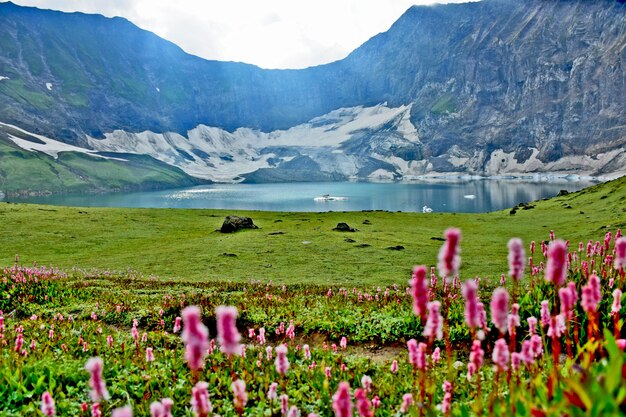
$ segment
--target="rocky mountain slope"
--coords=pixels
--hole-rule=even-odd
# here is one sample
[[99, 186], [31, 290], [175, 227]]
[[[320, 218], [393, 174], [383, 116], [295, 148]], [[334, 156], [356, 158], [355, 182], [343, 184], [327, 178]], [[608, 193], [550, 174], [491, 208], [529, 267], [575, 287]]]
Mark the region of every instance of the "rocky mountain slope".
[[[0, 121], [87, 149], [148, 154], [198, 177], [222, 180], [270, 181], [364, 177], [400, 178], [435, 173], [461, 173], [487, 175], [554, 171], [590, 175], [613, 175], [626, 171], [626, 4], [612, 0], [484, 0], [480, 2], [410, 8], [387, 32], [378, 34], [341, 61], [302, 70], [267, 70], [241, 63], [209, 61], [186, 54], [180, 48], [121, 19], [75, 13], [71, 14], [0, 4]], [[333, 138], [328, 146], [320, 146], [334, 129], [345, 129], [343, 136]], [[386, 116], [377, 118], [365, 115], [373, 108]], [[154, 138], [166, 138], [167, 146], [155, 146]], [[351, 130], [349, 118], [363, 122]]]

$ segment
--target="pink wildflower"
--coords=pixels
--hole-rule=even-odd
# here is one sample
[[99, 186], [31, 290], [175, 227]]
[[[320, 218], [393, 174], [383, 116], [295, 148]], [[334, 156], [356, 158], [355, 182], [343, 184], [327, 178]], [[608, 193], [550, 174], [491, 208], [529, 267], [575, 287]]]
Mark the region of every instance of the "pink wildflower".
[[164, 398], [160, 401], [163, 407], [163, 417], [172, 417], [172, 413], [171, 411], [173, 406], [173, 402], [174, 401], [169, 398]]
[[92, 404], [91, 409], [91, 413], [92, 417], [102, 417], [102, 412], [100, 408], [100, 403], [98, 402], [96, 402]]
[[90, 396], [93, 402], [97, 402], [103, 399], [108, 401], [109, 395], [103, 377], [102, 378], [103, 364], [102, 359], [98, 357], [91, 357], [86, 363], [85, 368], [90, 374], [89, 385], [91, 389]]
[[560, 314], [555, 316], [552, 316], [550, 320], [550, 324], [548, 329], [547, 336], [553, 338], [559, 338], [566, 332], [565, 321], [564, 315]]
[[539, 335], [535, 334], [533, 335], [532, 335], [530, 340], [531, 344], [531, 349], [535, 358], [536, 358], [540, 357], [543, 353], [543, 343], [542, 339]]
[[576, 286], [576, 283], [572, 281], [569, 281], [567, 287], [570, 291], [570, 296], [573, 301], [573, 305], [575, 305], [578, 300], [578, 294]]
[[620, 237], [615, 240], [615, 260], [614, 265], [615, 269], [621, 272], [622, 271], [626, 270], [626, 237]]
[[16, 338], [14, 351], [15, 350], [16, 352], [20, 352], [22, 349], [24, 341], [23, 334], [19, 332]]
[[295, 405], [290, 408], [288, 414], [287, 412], [287, 417], [300, 417], [300, 413], [297, 407]]
[[196, 371], [204, 367], [204, 360], [206, 352], [209, 347], [208, 336], [208, 330], [201, 321], [200, 314], [200, 309], [196, 306], [190, 306], [185, 308], [182, 312], [184, 327], [181, 337], [185, 344], [185, 358], [191, 371]]
[[425, 266], [419, 266], [414, 268], [412, 281], [410, 281], [411, 289], [411, 294], [413, 298], [413, 311], [415, 315], [420, 317], [424, 321], [426, 317], [427, 306], [429, 297], [428, 284], [426, 277], [426, 273], [427, 271]]
[[508, 369], [509, 353], [508, 347], [505, 338], [501, 338], [496, 341], [493, 351], [492, 359], [498, 370], [502, 371], [506, 371]]
[[485, 310], [484, 305], [481, 301], [477, 303], [477, 308], [479, 319], [479, 326], [481, 329], [486, 330], [487, 326], [487, 315]]
[[372, 400], [372, 405], [374, 409], [376, 409], [380, 407], [381, 403], [379, 396], [375, 396]]
[[263, 327], [259, 329], [259, 334], [257, 337], [257, 339], [260, 344], [264, 344], [266, 343], [265, 334], [265, 330]]
[[280, 396], [281, 402], [281, 413], [284, 415], [286, 415], [288, 411], [288, 396], [285, 394], [284, 394]]
[[236, 308], [231, 306], [221, 306], [216, 309], [217, 319], [217, 331], [218, 335], [217, 339], [221, 346], [223, 351], [228, 354], [238, 354], [238, 345], [241, 337], [236, 327], [236, 319], [238, 315], [238, 312]]
[[533, 336], [536, 332], [537, 320], [536, 318], [531, 316], [531, 317], [528, 318], [527, 321], [529, 328], [529, 335]]
[[341, 338], [340, 342], [340, 346], [342, 349], [346, 349], [347, 345], [347, 339], [345, 336]]
[[548, 260], [545, 273], [545, 277], [546, 281], [551, 282], [557, 287], [559, 287], [563, 285], [566, 279], [567, 267], [567, 244], [562, 240], [556, 240], [551, 242], [548, 248]]
[[240, 379], [236, 379], [231, 385], [233, 391], [234, 397], [233, 401], [234, 405], [237, 410], [243, 410], [246, 404], [248, 399], [246, 389], [246, 385], [244, 381]]
[[526, 364], [528, 366], [532, 365], [534, 362], [534, 355], [532, 349], [532, 342], [529, 340], [524, 340], [522, 344], [522, 346], [520, 354], [520, 360]]
[[275, 348], [276, 354], [276, 358], [275, 362], [276, 370], [279, 374], [284, 375], [286, 374], [290, 366], [290, 364], [288, 360], [287, 355], [288, 348], [284, 345], [281, 344]]
[[398, 364], [397, 360], [394, 359], [392, 362], [390, 369], [393, 374], [397, 373], [398, 369]]
[[427, 346], [423, 343], [419, 343], [419, 345], [415, 339], [410, 339], [407, 343], [408, 350], [409, 354], [409, 361], [413, 366], [416, 369], [424, 370], [426, 367], [426, 356], [425, 351]]
[[400, 412], [402, 413], [406, 413], [410, 410], [409, 409], [413, 404], [414, 403], [412, 394], [408, 393], [403, 395], [402, 403], [400, 408]]
[[518, 352], [512, 352], [511, 355], [511, 366], [513, 371], [518, 371], [520, 367], [521, 361], [521, 354]]
[[443, 336], [443, 318], [440, 312], [441, 303], [438, 301], [434, 301], [429, 303], [428, 304], [428, 317], [425, 326], [423, 334], [426, 337], [433, 339], [441, 340]]
[[194, 386], [192, 390], [191, 404], [193, 413], [195, 417], [207, 417], [212, 410], [212, 405], [209, 399], [208, 386], [207, 382], [201, 381]]
[[508, 328], [509, 334], [511, 334], [515, 333], [515, 328], [520, 326], [519, 308], [519, 304], [515, 303], [511, 305], [511, 312], [508, 316]]
[[440, 361], [441, 357], [441, 351], [439, 347], [436, 347], [433, 352], [432, 355], [432, 360], [434, 364], [436, 364]]
[[369, 393], [371, 391], [372, 379], [367, 375], [363, 375], [363, 376], [361, 379], [361, 383], [363, 390], [367, 393]]
[[286, 329], [286, 333], [285, 333], [288, 338], [292, 340], [295, 338], [295, 326], [293, 322], [294, 321], [290, 321], [289, 327]]
[[271, 401], [272, 401], [276, 400], [277, 396], [277, 393], [278, 383], [274, 382], [272, 383], [271, 383], [267, 393], [267, 399]]
[[[471, 350], [469, 358], [468, 370], [468, 376], [470, 377], [479, 370], [483, 363], [484, 357], [484, 351], [481, 347], [481, 342], [478, 340], [474, 340], [472, 344]], [[469, 365], [472, 365], [471, 368]]]
[[613, 301], [611, 309], [611, 314], [612, 316], [620, 314], [621, 306], [622, 291], [619, 289], [615, 289], [612, 294], [613, 296]]
[[326, 377], [330, 379], [331, 377], [331, 370], [332, 368], [328, 366], [329, 367], [325, 367], [325, 373]]
[[617, 345], [620, 350], [624, 351], [626, 348], [626, 339], [619, 339], [617, 340], [616, 341]]
[[131, 406], [126, 406], [114, 409], [111, 414], [112, 417], [133, 417], [133, 412]]
[[569, 287], [561, 287], [558, 292], [560, 300], [561, 314], [568, 318], [572, 317], [571, 316], [571, 312], [574, 307], [575, 300], [573, 299], [571, 291]]
[[48, 391], [46, 391], [42, 394], [41, 407], [41, 411], [43, 415], [47, 417], [51, 417], [55, 416], [56, 411], [55, 408], [55, 403], [51, 395]]
[[306, 345], [303, 345], [303, 349], [304, 357], [306, 360], [310, 360], [311, 356], [311, 353], [310, 348], [308, 344], [304, 344]]
[[499, 331], [503, 334], [507, 331], [508, 309], [509, 296], [506, 289], [500, 287], [493, 292], [491, 304], [491, 310], [492, 322]]
[[509, 253], [508, 257], [509, 269], [509, 274], [513, 279], [515, 281], [519, 281], [523, 277], [525, 265], [525, 254], [523, 244], [520, 238], [513, 238], [509, 240], [508, 245]]
[[181, 327], [181, 317], [176, 317], [175, 320], [173, 328], [173, 333], [176, 333], [180, 331]]
[[442, 401], [441, 408], [442, 412], [447, 415], [449, 412], [451, 407], [452, 401], [452, 386], [450, 382], [445, 380], [442, 387], [444, 391], [444, 396]]
[[601, 300], [601, 291], [600, 280], [595, 273], [590, 276], [587, 284], [582, 289], [582, 295], [581, 304], [586, 313], [591, 313], [597, 311], [599, 304]]
[[440, 250], [438, 258], [439, 259], [438, 268], [440, 276], [450, 279], [458, 274], [461, 261], [459, 253], [460, 253], [459, 245], [461, 237], [461, 233], [459, 229], [453, 228], [449, 228], [443, 233], [446, 238], [446, 241]]
[[477, 287], [476, 283], [472, 280], [467, 280], [462, 287], [462, 294], [465, 300], [465, 322], [469, 328], [476, 328], [480, 326], [480, 318], [477, 303], [478, 305], [478, 300]]
[[145, 356], [146, 362], [152, 362], [155, 360], [153, 352], [153, 348], [149, 347], [147, 347], [145, 352]]
[[164, 417], [164, 413], [163, 406], [160, 402], [156, 401], [151, 403], [149, 408], [151, 417]]
[[355, 396], [357, 412], [360, 417], [374, 417], [374, 412], [373, 412], [371, 403], [367, 397], [366, 390], [360, 388], [355, 391]]
[[348, 382], [341, 382], [339, 386], [337, 391], [333, 397], [333, 408], [335, 412], [335, 417], [352, 417], [353, 415], [352, 410], [353, 406], [350, 394], [350, 387]]

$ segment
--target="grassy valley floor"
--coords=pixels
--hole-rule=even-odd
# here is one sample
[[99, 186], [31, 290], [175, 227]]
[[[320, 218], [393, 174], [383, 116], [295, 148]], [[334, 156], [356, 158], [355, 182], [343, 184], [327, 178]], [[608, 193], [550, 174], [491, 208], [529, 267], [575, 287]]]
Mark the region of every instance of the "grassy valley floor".
[[[527, 244], [548, 239], [550, 229], [559, 237], [576, 242], [582, 239], [601, 239], [606, 232], [626, 227], [626, 177], [619, 179], [549, 200], [536, 202], [511, 214], [509, 210], [482, 214], [440, 213], [343, 212], [313, 213], [260, 212], [211, 210], [90, 208], [62, 207], [6, 203], [0, 204], [0, 265], [11, 265], [17, 253], [23, 265], [34, 263], [68, 269], [74, 268], [124, 271], [130, 268], [143, 275], [179, 281], [225, 281], [244, 282], [253, 279], [289, 284], [385, 285], [407, 282], [414, 264], [434, 265], [444, 229], [453, 226], [462, 229], [462, 277], [482, 277], [495, 278], [507, 272], [506, 245], [510, 237], [520, 237]], [[260, 228], [227, 235], [217, 232], [225, 216], [230, 214], [250, 216]], [[345, 222], [359, 230], [353, 234], [332, 231], [339, 222]], [[401, 250], [389, 249], [402, 246]]]
[[[205, 387], [214, 411], [220, 415], [281, 416], [281, 401], [268, 393], [273, 385], [293, 415], [333, 415], [332, 396], [343, 388], [348, 401], [376, 411], [360, 415], [541, 416], [625, 415], [626, 411], [626, 334], [623, 324], [625, 309], [619, 302], [626, 277], [614, 264], [617, 242], [604, 236], [626, 225], [626, 178], [515, 210], [484, 214], [421, 214], [370, 212], [340, 213], [235, 213], [252, 216], [261, 229], [225, 235], [215, 231], [229, 212], [208, 210], [91, 209], [15, 204], [0, 204], [0, 243], [6, 268], [0, 270], [0, 416], [40, 416], [40, 402], [47, 391], [55, 401], [57, 415], [86, 416], [95, 406], [108, 416], [113, 409], [129, 405], [137, 417], [152, 415], [153, 402], [167, 397], [173, 401], [173, 416], [208, 415], [193, 411], [192, 393]], [[407, 282], [413, 264], [435, 265], [443, 229], [453, 225], [463, 229], [461, 280], [481, 276], [474, 301], [482, 301], [491, 319], [471, 329], [466, 325], [465, 294], [458, 281], [449, 286], [425, 277], [429, 300], [442, 301], [443, 335], [428, 335], [429, 324], [416, 315]], [[497, 294], [508, 293], [520, 306], [506, 315], [508, 331], [498, 330], [490, 301], [501, 273], [508, 274], [506, 242], [514, 235], [528, 242], [547, 240], [550, 230], [571, 241], [567, 288], [545, 281], [542, 267], [527, 271], [518, 286], [508, 277]], [[202, 370], [189, 370], [185, 343], [175, 328], [186, 306], [197, 306], [212, 341], [203, 341]], [[233, 357], [220, 352], [216, 311], [225, 304], [238, 309], [237, 327], [245, 344]], [[89, 375], [84, 365], [99, 356], [110, 399], [90, 397]], [[530, 316], [543, 319], [542, 300], [548, 303], [547, 320], [556, 324], [563, 308], [569, 309], [567, 324], [556, 337], [551, 324], [530, 326]], [[240, 407], [232, 400], [234, 380], [245, 382], [248, 403]], [[285, 374], [274, 362], [281, 343], [291, 366]], [[561, 291], [572, 292], [583, 301], [565, 308]], [[346, 234], [330, 230], [341, 221], [361, 230]], [[588, 308], [593, 278], [597, 283], [598, 298], [593, 311]], [[578, 252], [578, 243], [591, 239], [599, 241], [595, 248]], [[532, 264], [546, 265], [539, 243]], [[35, 261], [66, 270], [23, 266]], [[602, 278], [590, 277], [589, 264]], [[20, 253], [19, 263], [14, 265], [13, 252]], [[405, 250], [386, 249], [400, 244]], [[74, 267], [99, 271], [75, 271]]]

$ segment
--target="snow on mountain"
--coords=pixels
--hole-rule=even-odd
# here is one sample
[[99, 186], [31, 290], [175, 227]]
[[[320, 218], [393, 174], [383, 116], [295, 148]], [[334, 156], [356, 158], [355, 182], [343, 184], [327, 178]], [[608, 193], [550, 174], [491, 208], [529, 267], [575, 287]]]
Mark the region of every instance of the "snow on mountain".
[[409, 120], [410, 106], [391, 108], [382, 104], [371, 107], [359, 107], [339, 109], [287, 130], [279, 130], [268, 133], [241, 127], [232, 133], [218, 128], [201, 125], [189, 131], [186, 137], [176, 133], [159, 134], [151, 132], [132, 133], [117, 131], [106, 134], [104, 139], [87, 138], [87, 144], [96, 151], [109, 152], [146, 154], [169, 164], [179, 167], [191, 175], [219, 182], [241, 181], [245, 175], [260, 169], [274, 169], [299, 157], [308, 157], [320, 166], [322, 172], [336, 172], [345, 177], [357, 176], [364, 156], [351, 152], [347, 153], [341, 149], [342, 145], [360, 135], [375, 132], [384, 135], [396, 135], [400, 141], [419, 147], [419, 140], [415, 128]]
[[42, 152], [56, 158], [60, 152], [79, 152], [107, 159], [122, 159], [120, 158], [111, 158], [100, 155], [97, 154], [97, 151], [87, 149], [71, 145], [40, 135], [28, 132], [25, 130], [12, 125], [0, 122], [0, 125], [16, 130], [34, 139], [28, 140], [17, 137], [11, 134], [7, 135], [9, 139], [21, 148], [26, 150]]

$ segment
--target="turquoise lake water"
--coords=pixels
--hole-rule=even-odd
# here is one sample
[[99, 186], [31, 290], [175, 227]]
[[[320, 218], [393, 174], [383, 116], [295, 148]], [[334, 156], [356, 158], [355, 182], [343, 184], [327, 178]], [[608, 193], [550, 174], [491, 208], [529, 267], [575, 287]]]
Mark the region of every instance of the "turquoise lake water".
[[[8, 198], [7, 201], [90, 207], [194, 208], [237, 209], [279, 211], [305, 211], [309, 212], [378, 210], [419, 212], [431, 210], [435, 212], [485, 212], [508, 208], [521, 203], [555, 196], [560, 190], [575, 191], [592, 184], [587, 181], [575, 181], [537, 182], [518, 180], [481, 179], [477, 180], [433, 181], [402, 183], [381, 183], [359, 182], [255, 184], [224, 184], [206, 185], [183, 189], [143, 192], [100, 194], [62, 195], [22, 198]], [[324, 195], [341, 198], [320, 201], [319, 197]]]

